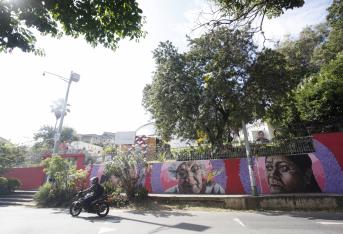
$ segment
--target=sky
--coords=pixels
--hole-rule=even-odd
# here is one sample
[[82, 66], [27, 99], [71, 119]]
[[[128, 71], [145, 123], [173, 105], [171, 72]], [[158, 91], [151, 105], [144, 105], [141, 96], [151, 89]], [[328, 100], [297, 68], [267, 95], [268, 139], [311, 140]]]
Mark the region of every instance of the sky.
[[[77, 39], [66, 37], [59, 39], [39, 35], [37, 45], [45, 50], [46, 55], [42, 57], [22, 52], [17, 49], [10, 53], [0, 53], [0, 137], [7, 139], [14, 143], [30, 145], [34, 134], [44, 125], [54, 125], [55, 117], [51, 110], [52, 102], [65, 97], [67, 83], [51, 75], [41, 75], [46, 71], [68, 78], [72, 71], [80, 75], [80, 81], [71, 85], [69, 97], [70, 111], [64, 119], [64, 126], [72, 127], [80, 134], [101, 134], [105, 132], [134, 131], [141, 126], [151, 121], [151, 117], [141, 105], [143, 87], [152, 81], [152, 75], [155, 68], [152, 52], [158, 46], [159, 42], [169, 40], [181, 51], [187, 51], [187, 45], [186, 34], [194, 37], [200, 35], [201, 30], [194, 31], [199, 13], [208, 9], [208, 2], [204, 0], [137, 0], [147, 21], [143, 28], [148, 34], [138, 42], [126, 40], [121, 41], [117, 50], [113, 51], [100, 46], [93, 48], [81, 38]], [[332, 0], [308, 0], [303, 7], [289, 11], [277, 19], [267, 20], [264, 25], [266, 37], [276, 40], [281, 40], [287, 33], [295, 38], [302, 28], [309, 25], [314, 25], [325, 20], [327, 6], [331, 4]]]

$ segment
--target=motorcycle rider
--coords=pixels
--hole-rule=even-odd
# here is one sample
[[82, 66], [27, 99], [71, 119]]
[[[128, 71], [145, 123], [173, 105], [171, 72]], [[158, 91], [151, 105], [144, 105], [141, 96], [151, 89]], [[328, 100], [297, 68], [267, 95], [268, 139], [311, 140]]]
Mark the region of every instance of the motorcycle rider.
[[103, 195], [104, 191], [104, 190], [103, 186], [99, 183], [99, 181], [98, 177], [93, 177], [90, 179], [91, 185], [91, 186], [82, 192], [85, 193], [86, 193], [83, 200], [83, 204], [88, 210], [91, 206], [91, 203]]

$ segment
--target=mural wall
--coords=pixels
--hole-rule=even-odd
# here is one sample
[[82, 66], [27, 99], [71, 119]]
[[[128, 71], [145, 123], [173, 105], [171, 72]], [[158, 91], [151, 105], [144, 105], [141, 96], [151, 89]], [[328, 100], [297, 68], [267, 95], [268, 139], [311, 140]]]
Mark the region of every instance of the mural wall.
[[[330, 134], [319, 134], [314, 136], [313, 141], [314, 141], [315, 153], [292, 156], [280, 156], [258, 157], [254, 158], [254, 170], [258, 191], [262, 194], [293, 193], [343, 193], [343, 133], [334, 133]], [[145, 184], [150, 193], [204, 194], [250, 194], [251, 192], [247, 161], [244, 157], [240, 159], [218, 160], [206, 160], [179, 162], [161, 163], [156, 163], [151, 165], [146, 175]]]
[[[318, 134], [313, 136], [313, 141], [315, 149], [315, 153], [295, 156], [274, 156], [254, 158], [254, 170], [259, 193], [264, 194], [291, 193], [343, 193], [343, 132], [338, 133]], [[251, 192], [247, 161], [244, 157], [240, 159], [218, 160], [206, 160], [179, 162], [161, 163], [150, 164], [145, 174], [144, 185], [151, 193], [207, 194], [250, 194]], [[4, 177], [21, 179], [23, 184], [22, 189], [28, 189], [38, 188], [44, 181], [44, 174], [42, 168], [19, 168], [8, 171]], [[103, 175], [104, 165], [93, 165], [86, 168], [90, 172], [90, 177], [97, 176], [103, 181], [107, 179]], [[64, 155], [75, 160], [77, 168], [85, 168], [83, 163], [84, 155]], [[34, 177], [31, 170], [38, 171]]]

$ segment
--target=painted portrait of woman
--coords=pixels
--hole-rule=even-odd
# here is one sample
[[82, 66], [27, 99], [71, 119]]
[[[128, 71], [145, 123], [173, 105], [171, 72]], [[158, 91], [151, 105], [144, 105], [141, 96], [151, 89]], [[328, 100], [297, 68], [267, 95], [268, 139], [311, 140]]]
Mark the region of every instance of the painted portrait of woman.
[[301, 155], [283, 156], [271, 156], [265, 157], [265, 171], [269, 189], [271, 193], [313, 193], [322, 192], [314, 176], [312, 168], [312, 161], [310, 157], [306, 154]]

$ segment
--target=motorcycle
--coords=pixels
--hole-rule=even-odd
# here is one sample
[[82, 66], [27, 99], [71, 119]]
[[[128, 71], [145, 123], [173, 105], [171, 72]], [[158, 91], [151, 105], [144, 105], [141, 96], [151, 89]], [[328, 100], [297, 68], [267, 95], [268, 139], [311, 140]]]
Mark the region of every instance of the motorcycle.
[[105, 217], [109, 212], [109, 203], [110, 203], [108, 195], [105, 195], [93, 201], [89, 206], [85, 206], [83, 202], [84, 199], [82, 191], [78, 193], [77, 193], [74, 199], [74, 201], [71, 205], [69, 210], [71, 215], [74, 217], [79, 215], [81, 212], [83, 210], [89, 213], [95, 213], [100, 217]]

